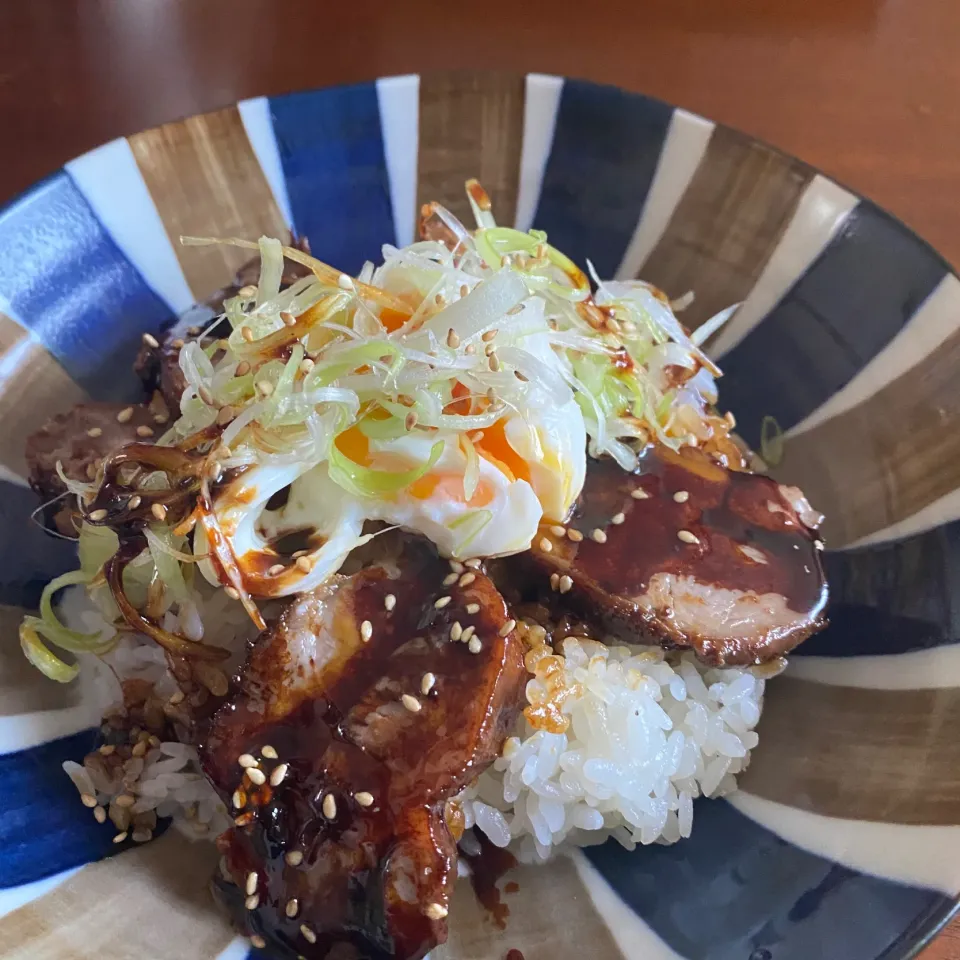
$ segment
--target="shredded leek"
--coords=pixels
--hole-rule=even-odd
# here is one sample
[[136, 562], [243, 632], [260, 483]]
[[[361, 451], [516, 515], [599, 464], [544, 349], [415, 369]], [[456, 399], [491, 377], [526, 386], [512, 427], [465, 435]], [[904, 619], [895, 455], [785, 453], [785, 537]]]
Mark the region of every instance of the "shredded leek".
[[762, 418], [761, 425], [760, 452], [763, 460], [769, 466], [777, 466], [782, 461], [784, 449], [784, 437], [781, 427], [775, 418], [769, 415]]

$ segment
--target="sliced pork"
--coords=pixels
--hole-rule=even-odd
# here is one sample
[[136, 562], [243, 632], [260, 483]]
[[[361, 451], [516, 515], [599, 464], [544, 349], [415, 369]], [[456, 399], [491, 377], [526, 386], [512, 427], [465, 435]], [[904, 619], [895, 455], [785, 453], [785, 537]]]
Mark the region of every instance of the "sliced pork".
[[470, 570], [457, 577], [427, 543], [411, 539], [397, 562], [363, 569], [296, 598], [274, 627], [260, 636], [240, 676], [238, 693], [217, 714], [200, 752], [205, 771], [237, 817], [236, 826], [219, 841], [224, 854], [218, 892], [240, 927], [293, 957], [421, 957], [446, 938], [445, 915], [456, 872], [457, 807], [446, 802], [493, 761], [518, 714], [525, 678], [521, 647], [502, 598], [486, 575]]
[[692, 648], [703, 661], [724, 666], [761, 663], [784, 654], [823, 626], [827, 591], [814, 528], [817, 516], [796, 489], [781, 487], [769, 477], [726, 470], [693, 449], [677, 454], [669, 450], [649, 448], [636, 473], [626, 473], [610, 460], [590, 460], [582, 496], [567, 529], [545, 529], [528, 558], [539, 572], [539, 583], [554, 610], [585, 616], [627, 640], [649, 639], [669, 647]]

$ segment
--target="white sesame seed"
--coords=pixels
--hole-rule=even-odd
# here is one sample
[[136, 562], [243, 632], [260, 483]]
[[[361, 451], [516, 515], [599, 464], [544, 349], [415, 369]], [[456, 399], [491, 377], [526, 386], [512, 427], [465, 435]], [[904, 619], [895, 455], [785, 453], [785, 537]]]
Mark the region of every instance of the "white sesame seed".
[[93, 810], [93, 814], [97, 822], [101, 824], [105, 823], [107, 816], [105, 808], [98, 804]]
[[203, 402], [209, 406], [216, 405], [215, 397], [207, 387], [201, 385], [197, 391], [200, 398]]
[[814, 541], [814, 548], [821, 551], [825, 549], [825, 543], [819, 539]]
[[257, 767], [258, 762], [255, 757], [248, 753], [243, 753], [238, 758], [238, 764], [243, 768]]
[[293, 314], [288, 311], [282, 311], [280, 314], [280, 318], [284, 325], [288, 327], [295, 326], [297, 319]]
[[258, 873], [255, 871], [251, 871], [246, 875], [245, 887], [245, 891], [248, 896], [252, 895], [256, 892], [258, 883]]
[[538, 545], [541, 551], [547, 553], [551, 552], [553, 548], [553, 543], [547, 538], [545, 537], [540, 540]]
[[255, 934], [250, 937], [250, 942], [252, 946], [258, 949], [263, 949], [267, 947], [266, 940], [262, 936]]
[[495, 339], [498, 332], [497, 327], [492, 329], [488, 330], [482, 334], [481, 339], [483, 342], [488, 343]]
[[93, 511], [89, 515], [89, 519], [94, 522], [98, 522], [106, 518], [107, 514], [107, 510], [102, 508]]
[[459, 574], [452, 572], [446, 576], [442, 582], [444, 587], [448, 587], [456, 583], [459, 578]]
[[132, 807], [136, 801], [132, 795], [128, 794], [121, 794], [115, 798], [114, 802], [118, 807], [125, 808]]
[[422, 708], [421, 704], [416, 698], [409, 694], [403, 694], [401, 697], [401, 701], [404, 707], [409, 711], [413, 713], [418, 713]]
[[303, 572], [310, 572], [313, 566], [312, 561], [306, 556], [299, 556], [296, 561], [296, 567]]
[[337, 806], [335, 797], [332, 793], [328, 793], [324, 798], [322, 804], [322, 811], [324, 816], [328, 819], [334, 819], [337, 814]]
[[437, 609], [441, 609], [447, 606], [451, 601], [451, 596], [444, 596], [435, 601], [434, 606]]
[[436, 678], [434, 674], [430, 672], [426, 672], [421, 679], [421, 687], [420, 685], [421, 692], [424, 696], [428, 695], [433, 688], [436, 682]]
[[623, 512], [619, 512], [611, 518], [611, 523], [614, 525], [622, 525], [625, 521], [625, 515]]
[[224, 587], [224, 593], [229, 597], [234, 600], [239, 600], [240, 596], [239, 591], [235, 588], [231, 586]]
[[460, 338], [452, 328], [448, 332], [446, 340], [447, 346], [455, 350], [460, 344]]
[[465, 606], [466, 613], [473, 615], [479, 612], [481, 606], [477, 603], [470, 603]]
[[573, 586], [573, 580], [567, 575], [563, 575], [559, 581], [559, 592], [563, 594], [569, 592]]
[[93, 427], [86, 431], [88, 436], [92, 438], [96, 438], [102, 435], [102, 428], [98, 427]]
[[477, 654], [481, 651], [482, 647], [481, 641], [478, 637], [474, 636], [470, 638], [468, 645], [468, 649], [471, 654]]
[[476, 578], [476, 574], [472, 572], [469, 572], [462, 575], [459, 581], [459, 587], [466, 587], [475, 582]]
[[168, 702], [172, 705], [176, 705], [180, 703], [185, 699], [185, 695], [182, 690], [178, 690], [173, 694], [171, 695]]
[[285, 913], [288, 918], [295, 918], [299, 910], [298, 900], [296, 898], [292, 898], [285, 904]]
[[249, 373], [251, 369], [250, 363], [246, 361], [241, 361], [237, 366], [235, 370], [235, 376], [241, 377]]
[[266, 781], [266, 775], [259, 769], [255, 767], [247, 769], [246, 773], [250, 780], [256, 785], [263, 785]]
[[683, 529], [678, 531], [677, 536], [682, 542], [689, 544], [697, 544], [701, 541], [691, 532]]
[[280, 785], [286, 776], [288, 769], [288, 764], [283, 763], [280, 764], [271, 772], [269, 780], [270, 784], [275, 787]]
[[232, 804], [235, 809], [242, 809], [245, 805], [245, 795], [242, 790], [238, 788], [233, 794], [232, 799]]
[[128, 406], [119, 412], [116, 416], [117, 423], [125, 423], [129, 422], [133, 415], [134, 411], [133, 406]]
[[374, 797], [370, 792], [363, 791], [355, 793], [354, 798], [361, 807], [368, 807], [372, 805], [374, 801]]
[[505, 637], [511, 633], [516, 628], [517, 624], [516, 619], [509, 619], [503, 624], [498, 632], [500, 637]]
[[560, 575], [555, 572], [550, 575], [550, 582], [551, 590], [556, 591], [558, 588]]
[[605, 532], [598, 528], [596, 528], [590, 532], [591, 539], [598, 543], [602, 544], [607, 542], [607, 536]]
[[158, 521], [162, 521], [166, 519], [167, 509], [162, 503], [153, 503], [151, 506], [151, 513]]
[[127, 831], [122, 831], [114, 836], [112, 841], [115, 845], [123, 842], [127, 839], [128, 835]]
[[633, 499], [640, 500], [648, 499], [649, 495], [644, 489], [639, 487], [630, 492]]
[[424, 909], [424, 913], [429, 919], [438, 920], [445, 918], [448, 914], [448, 909], [438, 903], [429, 903]]
[[371, 620], [363, 620], [360, 626], [360, 632], [361, 640], [366, 643], [372, 638], [373, 632], [373, 626]]
[[268, 575], [273, 576], [277, 576], [285, 571], [286, 568], [284, 564], [280, 563], [271, 566], [268, 570]]
[[476, 570], [480, 568], [482, 564], [482, 560], [479, 558], [472, 558], [464, 561], [464, 566], [471, 568]]
[[142, 501], [141, 495], [137, 494], [130, 498], [126, 506], [130, 509], [137, 509], [140, 505]]
[[245, 901], [245, 908], [249, 911], [256, 910], [259, 905], [259, 896], [256, 894], [248, 896]]
[[274, 386], [270, 381], [264, 380], [259, 380], [255, 385], [258, 392], [265, 398], [270, 396], [274, 391]]
[[581, 542], [584, 538], [582, 533], [578, 530], [572, 528], [568, 528], [567, 533], [567, 537], [573, 542]]
[[684, 503], [688, 501], [689, 497], [689, 491], [678, 491], [673, 494], [673, 500], [678, 503]]
[[81, 795], [81, 801], [83, 805], [89, 808], [94, 808], [98, 805], [97, 802], [96, 797], [90, 794], [85, 793]]
[[562, 537], [566, 535], [567, 531], [565, 527], [560, 525], [552, 525], [550, 528], [551, 533], [558, 537]]
[[456, 560], [450, 559], [449, 564], [451, 570], [459, 575], [465, 570], [464, 565], [460, 562]]
[[501, 368], [501, 365], [498, 357], [496, 353], [491, 353], [488, 359], [488, 365], [491, 372], [499, 372]]
[[257, 296], [258, 289], [256, 285], [245, 285], [238, 290], [238, 296], [248, 299]]
[[353, 290], [355, 286], [353, 279], [349, 276], [343, 273], [338, 276], [338, 286], [344, 290]]
[[304, 856], [302, 852], [297, 850], [287, 852], [284, 858], [287, 865], [294, 867], [298, 866], [303, 862]]
[[253, 342], [255, 338], [253, 331], [250, 327], [245, 325], [241, 327], [240, 333], [245, 342]]
[[449, 636], [450, 640], [455, 642], [460, 640], [462, 636], [463, 630], [461, 623], [457, 621], [450, 627]]
[[152, 334], [148, 333], [143, 333], [142, 338], [143, 342], [149, 347], [154, 348], [154, 349], [159, 347], [159, 341]]
[[317, 936], [310, 927], [305, 924], [300, 926], [300, 931], [303, 937], [311, 944], [315, 944], [317, 940]]
[[468, 643], [473, 636], [475, 632], [475, 625], [469, 625], [463, 629], [463, 632], [461, 638], [461, 642]]
[[394, 594], [387, 594], [384, 599], [384, 606], [387, 612], [393, 611], [396, 605], [397, 599]]

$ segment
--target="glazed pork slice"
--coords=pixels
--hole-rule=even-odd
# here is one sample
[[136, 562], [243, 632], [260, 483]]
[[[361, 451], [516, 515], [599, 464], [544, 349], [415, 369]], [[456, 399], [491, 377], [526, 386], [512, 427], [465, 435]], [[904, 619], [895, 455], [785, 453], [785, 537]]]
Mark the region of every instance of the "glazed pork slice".
[[[260, 263], [258, 258], [247, 263], [239, 270], [231, 284], [219, 290], [187, 312], [177, 324], [156, 338], [157, 346], [145, 340], [134, 362], [134, 370], [148, 391], [160, 391], [167, 406], [175, 418], [179, 416], [181, 398], [187, 384], [179, 364], [180, 351], [186, 338], [199, 336], [223, 310], [224, 300], [235, 296], [244, 287], [258, 284]], [[298, 263], [285, 259], [280, 288], [285, 288], [310, 273], [309, 269]], [[227, 336], [231, 330], [225, 320], [209, 331], [202, 342], [206, 345], [219, 336]], [[300, 249], [310, 252], [305, 240], [291, 242]]]
[[658, 642], [668, 647], [692, 648], [703, 661], [719, 665], [759, 664], [784, 654], [825, 625], [827, 591], [814, 527], [819, 519], [796, 488], [782, 487], [766, 476], [726, 470], [693, 449], [677, 454], [667, 449], [648, 448], [636, 473], [626, 473], [611, 460], [590, 460], [582, 496], [564, 535], [548, 527], [529, 556], [538, 571], [540, 586], [549, 580], [552, 591], [541, 590], [555, 611], [576, 613], [629, 641]]
[[[67, 490], [57, 471], [56, 466], [59, 460], [67, 478], [88, 483], [95, 477], [99, 462], [125, 443], [151, 438], [163, 432], [169, 419], [163, 407], [142, 404], [130, 405], [101, 402], [90, 402], [77, 405], [68, 412], [55, 416], [27, 439], [25, 452], [28, 465], [30, 484], [43, 501], [51, 500]], [[69, 524], [70, 504], [65, 504], [65, 509], [56, 514], [56, 523], [63, 533], [71, 536], [76, 532]]]
[[216, 892], [240, 927], [286, 957], [418, 958], [446, 939], [445, 913], [456, 874], [457, 805], [446, 803], [497, 757], [504, 737], [518, 715], [525, 678], [521, 645], [502, 598], [485, 574], [469, 570], [455, 583], [444, 585], [451, 572], [427, 544], [412, 540], [396, 564], [369, 567], [296, 598], [274, 626], [259, 637], [242, 671], [236, 695], [219, 710], [199, 751], [206, 772], [236, 817], [236, 826], [219, 840], [224, 857]]

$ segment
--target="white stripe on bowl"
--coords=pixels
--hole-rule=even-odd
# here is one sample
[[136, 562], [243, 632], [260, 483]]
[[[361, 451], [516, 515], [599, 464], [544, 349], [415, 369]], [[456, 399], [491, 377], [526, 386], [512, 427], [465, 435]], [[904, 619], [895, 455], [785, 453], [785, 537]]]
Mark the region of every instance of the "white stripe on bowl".
[[246, 960], [252, 948], [250, 941], [248, 939], [238, 936], [222, 951], [217, 954], [216, 960]]
[[170, 239], [140, 171], [133, 153], [125, 138], [118, 138], [67, 163], [65, 168], [93, 210], [96, 216], [127, 258], [136, 268], [151, 288], [178, 314], [189, 307], [195, 299], [187, 283]]
[[796, 656], [790, 660], [786, 673], [793, 678], [815, 682], [827, 685], [885, 690], [960, 688], [960, 642], [927, 649], [898, 654], [844, 657]]
[[278, 208], [285, 222], [291, 229], [295, 227], [277, 142], [270, 112], [269, 97], [258, 97], [238, 102], [237, 107], [249, 141], [273, 195]]
[[960, 328], [960, 280], [954, 274], [947, 274], [896, 336], [875, 356], [841, 389], [827, 399], [824, 403], [786, 433], [787, 437], [798, 435], [865, 402], [881, 389], [921, 362]]
[[[596, 910], [604, 921], [626, 960], [685, 960], [658, 937], [655, 932], [625, 903], [579, 850], [574, 850], [569, 854]], [[637, 856], [642, 856], [642, 851], [637, 851]]]
[[960, 489], [956, 489], [927, 505], [915, 513], [878, 531], [866, 535], [837, 549], [845, 551], [857, 548], [889, 542], [913, 536], [960, 519]]
[[376, 85], [385, 158], [390, 186], [390, 197], [397, 245], [403, 247], [413, 242], [417, 213], [416, 209], [419, 136], [419, 75], [413, 74], [377, 79]]
[[616, 280], [631, 280], [639, 276], [643, 265], [664, 234], [672, 215], [701, 162], [714, 129], [714, 124], [699, 116], [677, 108], [671, 118], [666, 138], [661, 150], [653, 180], [633, 235], [616, 273]]
[[557, 117], [564, 81], [562, 77], [531, 73], [526, 76], [523, 131], [515, 221], [516, 230], [527, 231], [532, 227], [540, 197], [545, 169], [553, 143]]
[[69, 869], [37, 881], [10, 888], [0, 889], [0, 918], [19, 908], [46, 894], [82, 870], [82, 866]]
[[860, 872], [919, 887], [934, 889], [953, 897], [960, 889], [960, 826], [924, 826], [841, 819], [815, 814], [769, 800], [739, 790], [726, 798], [739, 812], [796, 846]]
[[858, 202], [856, 197], [823, 176], [816, 175], [803, 192], [793, 216], [759, 278], [741, 307], [721, 330], [708, 349], [711, 356], [720, 358], [739, 343], [776, 305], [816, 259], [838, 231]]

